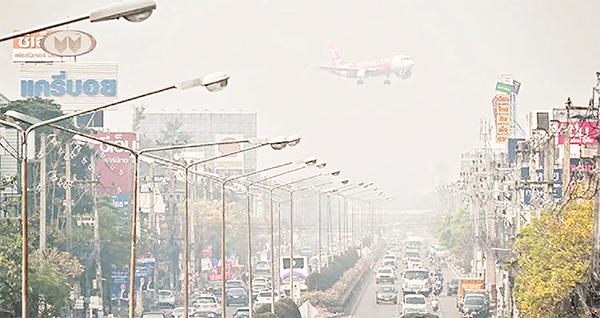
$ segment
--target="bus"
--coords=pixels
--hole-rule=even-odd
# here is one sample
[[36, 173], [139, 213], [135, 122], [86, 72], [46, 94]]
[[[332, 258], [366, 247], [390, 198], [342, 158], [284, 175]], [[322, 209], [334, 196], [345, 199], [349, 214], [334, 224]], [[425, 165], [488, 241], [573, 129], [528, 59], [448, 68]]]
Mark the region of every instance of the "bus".
[[[293, 273], [294, 281], [298, 280], [305, 283], [309, 272], [309, 264], [308, 260], [306, 256], [298, 256], [293, 258]], [[288, 281], [291, 275], [291, 266], [290, 257], [281, 257], [280, 262], [280, 282]]]

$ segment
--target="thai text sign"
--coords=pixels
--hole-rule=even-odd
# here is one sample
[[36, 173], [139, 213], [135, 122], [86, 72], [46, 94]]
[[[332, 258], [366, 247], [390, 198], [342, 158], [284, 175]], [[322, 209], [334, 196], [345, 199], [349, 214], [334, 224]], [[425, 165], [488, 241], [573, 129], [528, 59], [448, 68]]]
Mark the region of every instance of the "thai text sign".
[[[103, 144], [95, 146], [99, 159], [96, 163], [96, 173], [101, 184], [98, 189], [99, 195], [110, 194], [108, 195], [130, 194], [129, 186], [133, 175], [132, 172], [135, 167], [132, 160], [130, 152], [116, 147]], [[102, 132], [95, 135], [98, 138], [132, 149], [137, 149], [137, 133], [131, 132]]]
[[25, 98], [35, 96], [53, 99], [62, 106], [62, 111], [69, 112], [84, 109], [116, 101], [118, 96], [118, 65], [113, 63], [79, 63], [75, 64], [69, 63], [61, 63], [59, 64], [22, 64], [19, 71], [21, 86], [21, 96]]
[[496, 127], [496, 143], [506, 143], [510, 135], [510, 95], [506, 94], [497, 94], [492, 101], [494, 111]]
[[44, 30], [13, 39], [13, 62], [61, 62], [61, 57], [48, 53], [42, 49], [41, 42], [46, 35], [56, 32], [51, 30]]
[[[563, 122], [560, 125], [561, 128], [566, 126], [569, 127], [570, 140], [570, 144], [583, 145], [588, 145], [597, 144], [598, 128], [598, 121], [586, 121], [584, 122], [573, 122], [569, 123]], [[559, 133], [558, 142], [560, 144], [564, 144], [564, 135]]]

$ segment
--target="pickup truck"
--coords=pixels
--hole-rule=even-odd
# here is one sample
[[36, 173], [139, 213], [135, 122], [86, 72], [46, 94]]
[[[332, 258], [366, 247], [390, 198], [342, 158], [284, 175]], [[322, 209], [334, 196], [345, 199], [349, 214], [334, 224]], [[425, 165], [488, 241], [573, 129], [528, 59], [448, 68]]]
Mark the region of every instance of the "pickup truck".
[[485, 283], [483, 278], [464, 277], [466, 278], [459, 278], [458, 282], [457, 297], [457, 306], [460, 310], [464, 304], [464, 297], [467, 292], [478, 292], [485, 293]]

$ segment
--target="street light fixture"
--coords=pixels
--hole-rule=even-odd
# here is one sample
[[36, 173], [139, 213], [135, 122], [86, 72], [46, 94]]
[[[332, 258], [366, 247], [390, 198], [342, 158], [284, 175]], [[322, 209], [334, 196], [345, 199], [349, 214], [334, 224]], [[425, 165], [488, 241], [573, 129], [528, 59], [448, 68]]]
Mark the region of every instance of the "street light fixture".
[[[107, 104], [90, 108], [83, 110], [41, 121], [37, 118], [12, 111], [5, 112], [6, 117], [16, 119], [31, 125], [25, 130], [17, 124], [1, 120], [0, 124], [17, 129], [21, 135], [21, 199], [22, 231], [22, 285], [21, 295], [22, 309], [22, 318], [28, 318], [29, 297], [28, 284], [29, 269], [28, 258], [28, 233], [27, 176], [27, 159], [28, 137], [29, 133], [40, 127], [48, 126], [61, 121], [107, 108], [173, 89], [186, 89], [202, 85], [202, 80], [199, 85], [187, 85], [185, 88], [174, 85]], [[133, 318], [133, 297], [130, 297], [130, 318]], [[135, 183], [137, 183], [137, 169], [134, 174]], [[138, 158], [136, 155], [136, 167], [139, 165]], [[131, 226], [135, 228], [135, 221]], [[61, 126], [52, 125], [56, 128]], [[98, 140], [100, 143], [105, 141]], [[134, 191], [134, 196], [136, 195], [136, 191]], [[213, 76], [212, 74], [207, 76]]]
[[140, 22], [146, 20], [156, 8], [156, 3], [151, 0], [131, 0], [127, 1], [117, 2], [98, 9], [93, 11], [87, 15], [79, 16], [62, 21], [26, 30], [13, 33], [0, 38], [0, 42], [2, 42], [33, 33], [66, 25], [83, 20], [90, 20], [90, 22], [98, 22], [118, 19], [123, 18], [131, 22]]

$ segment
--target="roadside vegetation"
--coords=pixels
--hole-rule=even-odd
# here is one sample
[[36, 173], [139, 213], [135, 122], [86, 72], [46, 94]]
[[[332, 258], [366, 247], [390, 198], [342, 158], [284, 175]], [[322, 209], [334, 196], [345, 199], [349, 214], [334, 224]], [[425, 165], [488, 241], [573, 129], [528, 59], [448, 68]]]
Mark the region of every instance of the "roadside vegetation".
[[439, 241], [441, 245], [447, 248], [456, 260], [456, 265], [460, 266], [463, 271], [469, 273], [471, 270], [472, 250], [473, 242], [470, 216], [468, 212], [463, 209], [452, 212], [447, 212], [442, 215], [442, 221], [439, 233]]
[[587, 200], [579, 199], [555, 210], [544, 210], [532, 219], [531, 224], [522, 228], [514, 245], [514, 250], [518, 255], [513, 264], [518, 272], [515, 282], [514, 297], [522, 318], [585, 317], [589, 316], [585, 299], [587, 293], [585, 285], [587, 280], [590, 261], [593, 226], [593, 200]]

